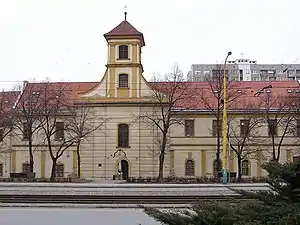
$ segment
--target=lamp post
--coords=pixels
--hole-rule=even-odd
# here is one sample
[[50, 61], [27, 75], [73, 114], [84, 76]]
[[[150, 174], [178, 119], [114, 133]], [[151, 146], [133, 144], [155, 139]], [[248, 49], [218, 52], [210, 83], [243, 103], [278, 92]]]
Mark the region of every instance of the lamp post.
[[126, 158], [126, 154], [125, 151], [121, 149], [118, 149], [114, 152], [113, 157], [114, 158], [115, 158], [117, 153], [118, 153], [118, 180], [123, 180], [122, 165], [121, 163], [122, 159], [122, 152]]
[[227, 144], [227, 125], [228, 127], [227, 120], [227, 86], [226, 69], [226, 65], [228, 57], [233, 53], [229, 51], [227, 54], [224, 64], [224, 68], [223, 86], [223, 144], [222, 159], [223, 157], [222, 164], [222, 182], [223, 184], [227, 184], [227, 179], [228, 181], [227, 174]]

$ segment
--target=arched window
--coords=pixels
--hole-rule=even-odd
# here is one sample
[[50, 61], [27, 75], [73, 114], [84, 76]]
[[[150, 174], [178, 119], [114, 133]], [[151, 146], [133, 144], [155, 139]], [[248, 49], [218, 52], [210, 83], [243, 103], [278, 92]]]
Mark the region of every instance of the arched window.
[[250, 164], [249, 160], [243, 160], [242, 163], [242, 172], [241, 170], [242, 174], [242, 175], [247, 176], [251, 175], [250, 174]]
[[120, 45], [119, 48], [119, 59], [126, 59], [130, 58], [128, 56], [128, 46], [126, 45]]
[[119, 87], [124, 88], [128, 88], [128, 75], [126, 74], [120, 74], [119, 77]]
[[129, 126], [126, 124], [119, 124], [118, 127], [118, 147], [129, 147]]
[[195, 176], [195, 164], [193, 160], [192, 159], [188, 159], [185, 164], [185, 176]]
[[219, 174], [217, 173], [220, 172], [220, 168], [222, 168], [222, 162], [219, 158], [219, 162], [216, 158], [213, 163], [213, 174], [215, 175]]

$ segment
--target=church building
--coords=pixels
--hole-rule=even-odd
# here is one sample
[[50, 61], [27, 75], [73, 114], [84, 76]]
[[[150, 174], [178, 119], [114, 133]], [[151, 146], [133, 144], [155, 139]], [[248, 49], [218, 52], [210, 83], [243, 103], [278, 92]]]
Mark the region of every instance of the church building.
[[[100, 123], [102, 128], [94, 131], [82, 139], [80, 156], [81, 160], [80, 171], [83, 178], [94, 180], [105, 179], [112, 179], [118, 172], [120, 165], [124, 179], [131, 177], [156, 177], [158, 173], [158, 155], [155, 151], [159, 134], [158, 128], [142, 122], [139, 118], [146, 113], [151, 113], [155, 108], [151, 99], [153, 95], [150, 83], [143, 77], [142, 52], [145, 42], [143, 34], [127, 21], [125, 16], [125, 20], [104, 35], [107, 45], [107, 61], [105, 74], [99, 82], [67, 82], [71, 97], [74, 104], [82, 104], [90, 108], [89, 113], [94, 116], [92, 123], [96, 128]], [[216, 121], [213, 114], [201, 101], [199, 96], [199, 102], [193, 110], [184, 112], [186, 119], [181, 125], [172, 126], [169, 136], [169, 146], [165, 157], [164, 176], [193, 177], [203, 177], [215, 175], [216, 143]], [[29, 157], [28, 152], [28, 139], [15, 129], [13, 134], [6, 137], [5, 144], [1, 145], [4, 150], [0, 153], [0, 175], [8, 178], [10, 173], [28, 170]], [[46, 144], [34, 145], [34, 171], [37, 177], [50, 177], [52, 162]], [[76, 147], [71, 145], [57, 161], [57, 177], [67, 177], [75, 173], [78, 169]], [[245, 157], [242, 162], [242, 172], [245, 177], [260, 177], [265, 175], [265, 171], [260, 166], [264, 159], [260, 153], [252, 157]], [[292, 161], [298, 146], [294, 141], [295, 137], [288, 136], [282, 146], [281, 161]], [[243, 92], [247, 98], [253, 98], [253, 93], [267, 84], [260, 82], [238, 82], [242, 85], [236, 89], [237, 93]], [[272, 92], [289, 93], [286, 91], [300, 89], [297, 81], [267, 82], [273, 84]], [[43, 86], [44, 84], [26, 83], [16, 102], [21, 101], [27, 92], [32, 91], [33, 86]], [[240, 122], [245, 120], [243, 112], [236, 109], [234, 119], [240, 132], [245, 123]], [[237, 172], [237, 163], [234, 152], [230, 151], [228, 157], [228, 169]], [[189, 85], [196, 90], [208, 88], [206, 82], [194, 82]], [[268, 126], [261, 126], [262, 137], [268, 137]], [[278, 128], [278, 137], [283, 132], [281, 128]], [[60, 82], [50, 84], [58, 88]], [[63, 120], [55, 122], [63, 124]]]

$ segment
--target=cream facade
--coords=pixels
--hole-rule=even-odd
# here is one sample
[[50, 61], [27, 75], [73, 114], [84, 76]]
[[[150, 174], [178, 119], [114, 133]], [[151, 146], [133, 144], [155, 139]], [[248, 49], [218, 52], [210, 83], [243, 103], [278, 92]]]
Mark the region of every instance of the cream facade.
[[[112, 179], [118, 171], [119, 158], [122, 160], [122, 171], [126, 177], [154, 177], [158, 175], [158, 166], [157, 143], [159, 131], [155, 127], [136, 119], [147, 113], [151, 113], [154, 109], [150, 99], [153, 94], [149, 85], [143, 76], [143, 70], [141, 52], [144, 42], [143, 35], [134, 28], [127, 21], [123, 21], [119, 26], [105, 35], [108, 45], [108, 56], [105, 74], [97, 85], [89, 90], [78, 94], [78, 100], [92, 108], [91, 113], [104, 121], [104, 129], [94, 131], [82, 140], [81, 151], [81, 174], [83, 178], [95, 180], [102, 179]], [[185, 126], [175, 126], [171, 128], [169, 146], [165, 161], [164, 170], [164, 176], [213, 176], [216, 147], [216, 137], [212, 136], [212, 124], [214, 119], [211, 113], [204, 113], [202, 109], [199, 113], [185, 114], [186, 120], [194, 120], [194, 131], [192, 136], [185, 136]], [[2, 168], [2, 177], [9, 177], [9, 173], [22, 172], [29, 162], [28, 149], [28, 143], [22, 139], [22, 134], [16, 129], [4, 139], [1, 146], [0, 161]], [[34, 171], [37, 177], [50, 177], [52, 162], [46, 145], [34, 145]], [[62, 176], [67, 177], [77, 172], [77, 159], [76, 150], [73, 145], [58, 159], [58, 164], [62, 166]], [[260, 177], [267, 174], [259, 165], [270, 157], [265, 153], [248, 156], [248, 172], [247, 176]], [[297, 155], [298, 145], [295, 137], [291, 136], [284, 139], [281, 154], [281, 161], [291, 161], [293, 156]], [[266, 140], [264, 144], [260, 146], [270, 151], [270, 139], [267, 132], [267, 125], [259, 130], [260, 136]], [[237, 162], [232, 151], [228, 154], [228, 166], [231, 171], [237, 171]], [[234, 120], [238, 125], [244, 115], [236, 115]], [[35, 139], [42, 139], [43, 135], [39, 133]], [[119, 133], [121, 128], [124, 129], [123, 138]], [[92, 122], [96, 125], [102, 121], [96, 120]], [[119, 157], [119, 149], [124, 150]], [[188, 173], [187, 169], [194, 171]], [[129, 138], [123, 139], [124, 135]]]

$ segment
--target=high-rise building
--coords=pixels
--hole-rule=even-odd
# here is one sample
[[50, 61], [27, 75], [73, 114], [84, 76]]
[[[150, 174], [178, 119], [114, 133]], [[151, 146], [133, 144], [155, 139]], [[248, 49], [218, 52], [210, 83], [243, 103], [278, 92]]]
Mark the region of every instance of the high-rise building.
[[[239, 81], [263, 81], [286, 80], [300, 80], [300, 64], [257, 64], [257, 61], [252, 60], [248, 59], [237, 59], [234, 61], [227, 61], [226, 69], [228, 72], [230, 80]], [[211, 79], [213, 77], [214, 71], [222, 69], [223, 64], [192, 64], [191, 69], [187, 75], [188, 81], [203, 81]]]

